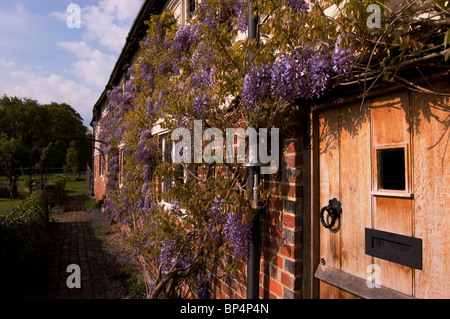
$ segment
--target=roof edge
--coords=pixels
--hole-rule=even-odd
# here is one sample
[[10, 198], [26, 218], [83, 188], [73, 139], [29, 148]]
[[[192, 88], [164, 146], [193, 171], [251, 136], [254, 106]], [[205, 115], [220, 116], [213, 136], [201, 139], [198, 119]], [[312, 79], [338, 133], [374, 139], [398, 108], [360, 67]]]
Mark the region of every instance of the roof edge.
[[145, 0], [142, 5], [136, 17], [126, 38], [125, 43], [119, 56], [111, 73], [108, 81], [102, 93], [94, 105], [92, 117], [90, 124], [92, 126], [97, 119], [97, 114], [107, 97], [107, 91], [116, 85], [121, 78], [125, 67], [127, 66], [139, 46], [139, 41], [143, 39], [146, 33], [145, 23], [149, 18], [151, 14], [161, 14], [167, 1]]

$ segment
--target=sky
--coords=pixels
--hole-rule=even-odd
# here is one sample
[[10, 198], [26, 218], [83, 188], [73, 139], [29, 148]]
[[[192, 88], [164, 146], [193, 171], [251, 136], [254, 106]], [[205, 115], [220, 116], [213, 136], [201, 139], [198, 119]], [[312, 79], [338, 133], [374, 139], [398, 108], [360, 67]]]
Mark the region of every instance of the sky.
[[[53, 102], [70, 104], [82, 117], [85, 126], [90, 127], [93, 106], [103, 92], [116, 61], [122, 49], [131, 26], [144, 0], [0, 0], [0, 95], [14, 96], [36, 100], [42, 104]], [[80, 19], [77, 26], [77, 15]]]

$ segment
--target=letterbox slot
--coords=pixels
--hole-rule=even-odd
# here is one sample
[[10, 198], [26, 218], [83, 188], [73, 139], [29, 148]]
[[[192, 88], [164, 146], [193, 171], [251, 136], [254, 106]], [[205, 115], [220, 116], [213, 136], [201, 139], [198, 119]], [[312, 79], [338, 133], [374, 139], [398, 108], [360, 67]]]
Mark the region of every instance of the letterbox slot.
[[368, 255], [418, 269], [422, 270], [422, 239], [373, 229], [365, 228], [365, 253]]

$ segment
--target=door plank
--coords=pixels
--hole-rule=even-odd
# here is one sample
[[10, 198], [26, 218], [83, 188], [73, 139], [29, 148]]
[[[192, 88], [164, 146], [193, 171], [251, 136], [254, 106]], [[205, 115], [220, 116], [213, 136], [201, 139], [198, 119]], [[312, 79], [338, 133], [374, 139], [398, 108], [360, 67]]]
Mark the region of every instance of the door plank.
[[[341, 264], [339, 269], [343, 271], [363, 278], [367, 277], [367, 268], [372, 262], [372, 258], [365, 254], [364, 240], [366, 227], [371, 227], [371, 185], [370, 152], [370, 122], [368, 118], [368, 108], [367, 103], [360, 111], [360, 103], [356, 103], [349, 106], [340, 108], [340, 132], [339, 136], [340, 164], [339, 174], [340, 199], [342, 207], [341, 224], [338, 232], [340, 236], [340, 248]], [[345, 118], [359, 118], [359, 126], [355, 128], [353, 123]]]
[[[415, 270], [414, 285], [416, 298], [450, 298], [450, 215], [449, 211], [450, 201], [450, 98], [413, 92], [411, 97], [414, 115], [414, 133], [413, 137], [414, 145], [413, 155], [414, 161], [414, 170], [415, 216], [414, 220], [415, 236], [423, 240], [423, 271]], [[433, 83], [434, 89], [442, 91], [450, 88], [450, 79], [439, 83]]]
[[[328, 204], [329, 199], [340, 197], [339, 188], [339, 139], [338, 135], [339, 129], [338, 114], [338, 109], [331, 109], [321, 113], [319, 119], [319, 163], [320, 193], [319, 200], [320, 209]], [[332, 267], [339, 267], [340, 263], [339, 250], [339, 234], [335, 232], [331, 232], [320, 225], [320, 258], [325, 260], [326, 264]]]

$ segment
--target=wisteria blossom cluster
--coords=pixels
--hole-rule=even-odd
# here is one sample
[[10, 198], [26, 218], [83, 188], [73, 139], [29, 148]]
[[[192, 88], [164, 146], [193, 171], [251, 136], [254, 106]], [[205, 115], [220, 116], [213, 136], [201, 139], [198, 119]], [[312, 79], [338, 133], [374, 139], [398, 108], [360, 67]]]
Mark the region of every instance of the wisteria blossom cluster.
[[244, 104], [250, 109], [256, 108], [259, 102], [269, 98], [274, 99], [278, 98], [282, 101], [293, 104], [297, 98], [307, 99], [318, 98], [324, 95], [329, 86], [330, 80], [334, 73], [340, 76], [344, 76], [350, 71], [350, 67], [353, 60], [353, 56], [349, 49], [340, 48], [340, 42], [342, 38], [341, 36], [336, 43], [335, 49], [331, 54], [327, 52], [315, 51], [307, 47], [303, 49], [297, 49], [290, 54], [284, 52], [278, 56], [273, 64], [256, 65], [245, 75], [243, 85], [242, 94]]
[[163, 271], [169, 271], [175, 267], [179, 268], [183, 268], [189, 265], [191, 261], [183, 247], [180, 247], [175, 240], [169, 239], [163, 241], [161, 247], [160, 254], [157, 258], [158, 262], [161, 267]]
[[243, 219], [241, 214], [237, 212], [230, 212], [227, 216], [224, 231], [225, 237], [230, 244], [233, 250], [233, 254], [235, 258], [241, 258], [246, 261], [248, 257], [249, 238], [250, 240], [251, 234], [252, 222], [243, 223]]
[[309, 10], [309, 6], [306, 0], [286, 0], [287, 5], [291, 7], [294, 11], [299, 12], [308, 12]]
[[216, 2], [214, 7], [210, 5], [212, 1], [205, 1], [200, 4], [197, 10], [197, 14], [199, 17], [199, 26], [205, 26], [208, 28], [216, 28], [218, 24], [226, 22], [232, 19], [240, 32], [246, 32], [248, 25], [248, 5], [246, 1], [238, 0], [212, 0]]
[[337, 39], [334, 49], [333, 53], [332, 58], [333, 71], [340, 76], [344, 76], [351, 71], [351, 65], [355, 58], [350, 49], [341, 47], [341, 42], [344, 36], [341, 33]]
[[211, 284], [209, 279], [207, 275], [203, 273], [197, 275], [196, 282], [197, 295], [198, 299], [208, 299], [209, 295], [209, 288]]
[[226, 217], [223, 213], [223, 206], [225, 203], [224, 199], [220, 199], [220, 196], [216, 196], [213, 201], [212, 205], [209, 211], [209, 218], [207, 227], [209, 236], [216, 242], [222, 243], [224, 239], [221, 230], [221, 226], [224, 222]]

